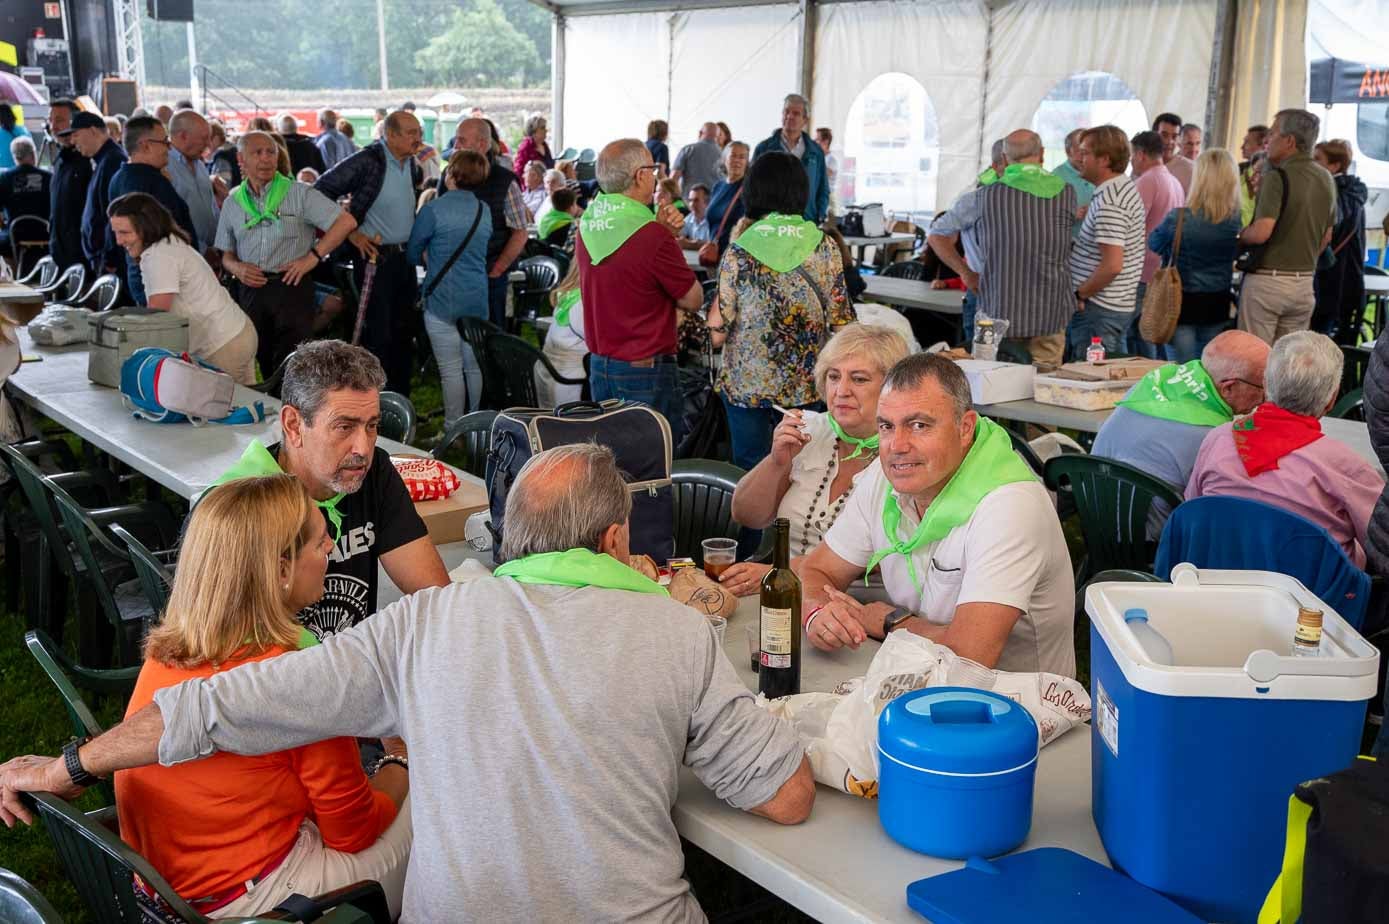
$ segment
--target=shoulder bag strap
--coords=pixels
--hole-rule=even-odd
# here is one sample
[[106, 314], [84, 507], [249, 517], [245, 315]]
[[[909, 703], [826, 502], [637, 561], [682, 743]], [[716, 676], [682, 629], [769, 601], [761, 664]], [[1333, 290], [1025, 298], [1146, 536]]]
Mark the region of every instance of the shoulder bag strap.
[[464, 239], [426, 289], [422, 296], [422, 301], [427, 301], [467, 247], [474, 235], [482, 217], [483, 205], [479, 199], [478, 210]]
[[1183, 226], [1186, 209], [1184, 206], [1178, 209], [1178, 218], [1176, 222], [1176, 226], [1173, 243], [1173, 247], [1169, 266], [1176, 267], [1182, 238]]
[[814, 293], [825, 317], [825, 322], [827, 329], [829, 326], [829, 302], [821, 288], [803, 266], [797, 266], [793, 271], [801, 277], [810, 287]]
[[712, 239], [716, 245], [721, 238], [727, 222], [730, 217], [735, 205], [738, 201], [741, 195], [746, 178], [740, 184], [738, 189], [726, 208], [717, 232]]

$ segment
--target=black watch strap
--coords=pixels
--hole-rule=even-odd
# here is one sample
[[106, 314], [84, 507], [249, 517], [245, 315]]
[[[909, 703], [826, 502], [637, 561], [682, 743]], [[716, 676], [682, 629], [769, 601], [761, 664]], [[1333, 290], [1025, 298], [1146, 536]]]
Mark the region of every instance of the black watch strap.
[[83, 788], [87, 788], [100, 782], [99, 778], [89, 773], [82, 765], [78, 753], [79, 748], [91, 739], [80, 739], [74, 738], [63, 747], [63, 756], [66, 769], [73, 784]]
[[884, 639], [890, 633], [899, 625], [913, 614], [909, 609], [899, 606], [890, 611], [884, 618], [884, 626], [883, 631]]

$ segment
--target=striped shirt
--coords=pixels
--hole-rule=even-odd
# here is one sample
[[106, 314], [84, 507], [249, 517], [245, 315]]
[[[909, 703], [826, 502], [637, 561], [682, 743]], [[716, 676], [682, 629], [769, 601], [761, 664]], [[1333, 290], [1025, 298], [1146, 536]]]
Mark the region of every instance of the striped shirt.
[[[251, 228], [244, 227], [249, 218], [234, 196], [229, 196], [223, 203], [217, 228], [216, 249], [233, 253], [238, 260], [250, 263], [267, 272], [279, 272], [289, 263], [305, 255], [315, 241], [315, 228], [326, 232], [342, 213], [342, 209], [333, 201], [307, 184], [294, 181], [281, 204], [278, 221], [262, 222]], [[262, 200], [251, 193], [254, 201]]]
[[1023, 338], [1055, 334], [1064, 330], [1076, 306], [1067, 263], [1071, 246], [1073, 217], [1077, 207], [1074, 190], [1067, 184], [1054, 198], [1046, 199], [999, 183], [975, 191], [982, 215], [975, 229], [987, 261], [987, 270], [980, 275], [978, 312], [1010, 321], [1007, 336]]
[[1119, 273], [1105, 288], [1091, 296], [1090, 301], [1100, 307], [1119, 312], [1134, 312], [1146, 244], [1144, 231], [1145, 219], [1144, 205], [1132, 180], [1122, 173], [1097, 186], [1071, 253], [1070, 266], [1073, 287], [1078, 288], [1085, 283], [1100, 264], [1100, 245], [1122, 246], [1123, 250], [1123, 264]]

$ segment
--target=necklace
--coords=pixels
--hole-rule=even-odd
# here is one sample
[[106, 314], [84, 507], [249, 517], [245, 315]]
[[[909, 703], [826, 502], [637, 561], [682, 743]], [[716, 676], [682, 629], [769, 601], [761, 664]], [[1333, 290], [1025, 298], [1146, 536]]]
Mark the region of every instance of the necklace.
[[807, 555], [811, 547], [811, 534], [813, 529], [821, 536], [832, 525], [843, 508], [854, 486], [852, 480], [831, 509], [827, 498], [825, 508], [816, 519], [815, 512], [821, 498], [825, 496], [842, 460], [839, 456], [841, 442], [837, 437], [831, 449], [831, 457], [825, 473], [809, 505], [805, 520], [801, 543], [801, 557]]

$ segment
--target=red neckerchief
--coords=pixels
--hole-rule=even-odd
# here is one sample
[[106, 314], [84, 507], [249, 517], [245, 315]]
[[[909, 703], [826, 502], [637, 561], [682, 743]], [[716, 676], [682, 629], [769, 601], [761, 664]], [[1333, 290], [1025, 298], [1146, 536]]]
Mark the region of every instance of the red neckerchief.
[[1251, 415], [1233, 424], [1232, 433], [1237, 451], [1248, 475], [1252, 477], [1276, 469], [1281, 458], [1323, 437], [1319, 418], [1297, 414], [1266, 402], [1255, 409]]

